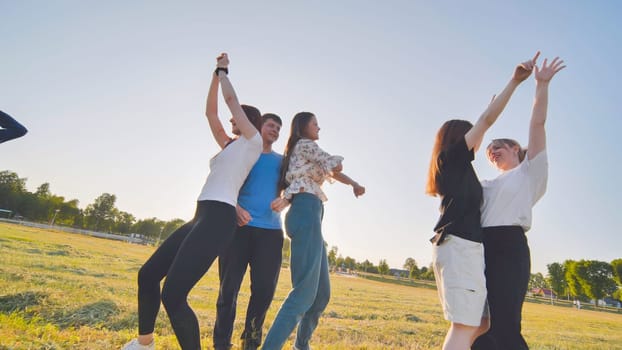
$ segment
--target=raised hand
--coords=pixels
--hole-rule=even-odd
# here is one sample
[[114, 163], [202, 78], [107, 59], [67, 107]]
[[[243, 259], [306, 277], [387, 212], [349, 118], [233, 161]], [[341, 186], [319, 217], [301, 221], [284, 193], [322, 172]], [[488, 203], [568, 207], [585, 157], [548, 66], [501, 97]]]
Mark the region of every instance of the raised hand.
[[221, 53], [217, 58], [217, 67], [223, 68], [227, 68], [230, 62], [229, 61], [228, 55], [225, 53]]
[[533, 69], [540, 54], [539, 50], [532, 59], [521, 63], [515, 69], [512, 79], [519, 82], [523, 81], [529, 77]]
[[542, 68], [538, 68], [538, 66], [535, 66], [535, 78], [538, 83], [542, 82], [546, 83], [550, 81], [555, 74], [566, 67], [566, 65], [563, 65], [564, 61], [559, 59], [559, 57], [555, 57], [555, 59], [547, 66], [547, 59], [543, 60]]
[[353, 188], [353, 192], [355, 196], [357, 198], [365, 193], [365, 187], [360, 185], [357, 183], [352, 186]]

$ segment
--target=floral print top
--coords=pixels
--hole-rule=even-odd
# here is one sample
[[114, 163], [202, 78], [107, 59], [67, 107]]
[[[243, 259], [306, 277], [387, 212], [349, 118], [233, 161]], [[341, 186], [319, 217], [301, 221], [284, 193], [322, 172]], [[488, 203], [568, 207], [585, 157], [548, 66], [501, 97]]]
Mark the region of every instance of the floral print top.
[[284, 192], [284, 197], [290, 200], [294, 194], [301, 193], [310, 193], [315, 195], [323, 201], [328, 199], [320, 187], [326, 179], [332, 182], [332, 169], [342, 163], [344, 157], [338, 156], [332, 156], [323, 150], [312, 140], [303, 138], [299, 140], [293, 150], [289, 161], [289, 165], [285, 179], [289, 185]]

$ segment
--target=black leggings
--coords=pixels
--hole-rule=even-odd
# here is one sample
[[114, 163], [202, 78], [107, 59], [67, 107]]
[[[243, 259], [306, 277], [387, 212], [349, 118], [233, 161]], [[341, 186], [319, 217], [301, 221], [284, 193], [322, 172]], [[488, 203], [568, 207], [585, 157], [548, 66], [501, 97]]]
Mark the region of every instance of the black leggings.
[[[161, 300], [166, 310], [179, 343], [183, 349], [200, 350], [200, 332], [197, 318], [187, 302], [187, 297], [190, 291], [211, 266], [217, 256], [228, 247], [236, 227], [236, 215], [234, 207], [225, 203], [214, 201], [198, 201], [194, 218], [171, 234], [160, 246], [141, 268], [138, 274], [138, 294], [139, 334], [143, 335], [153, 333], [155, 323]], [[167, 276], [160, 297], [160, 281]]]
[[497, 226], [483, 228], [484, 236], [485, 270], [491, 326], [488, 332], [478, 338], [471, 348], [475, 350], [501, 349], [506, 350], [522, 350], [529, 348], [521, 334], [521, 317], [522, 307], [528, 286], [530, 275], [530, 253], [526, 237], [522, 228], [518, 226]]

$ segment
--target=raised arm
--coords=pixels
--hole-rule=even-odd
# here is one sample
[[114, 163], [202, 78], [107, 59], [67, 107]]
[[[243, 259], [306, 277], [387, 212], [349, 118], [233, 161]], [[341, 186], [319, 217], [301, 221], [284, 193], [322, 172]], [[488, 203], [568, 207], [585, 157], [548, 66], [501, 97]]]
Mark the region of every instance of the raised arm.
[[529, 135], [529, 141], [527, 151], [527, 155], [528, 159], [532, 159], [538, 154], [546, 148], [546, 142], [545, 123], [547, 115], [548, 99], [548, 90], [549, 84], [554, 75], [561, 70], [566, 67], [563, 63], [564, 62], [557, 57], [547, 66], [547, 59], [544, 60], [541, 69], [535, 66], [536, 91], [530, 124]]
[[355, 197], [359, 197], [365, 193], [365, 187], [361, 185], [342, 172], [333, 172], [333, 173], [332, 177], [336, 180], [347, 185], [348, 185], [352, 186]]
[[14, 139], [22, 136], [27, 133], [27, 129], [9, 115], [1, 111], [0, 112], [0, 143]]
[[466, 133], [465, 138], [468, 149], [478, 150], [482, 141], [484, 134], [495, 122], [506, 106], [518, 85], [528, 78], [532, 71], [540, 52], [538, 51], [533, 58], [520, 64], [516, 67], [512, 77], [502, 92], [495, 97], [479, 118], [473, 127]]
[[218, 91], [219, 81], [216, 73], [212, 74], [212, 78], [210, 86], [208, 93], [206, 105], [206, 116], [208, 120], [210, 128], [215, 139], [218, 144], [223, 149], [231, 139], [231, 138], [226, 132], [219, 118], [218, 113], [218, 106], [217, 108], [218, 100]]
[[[224, 99], [232, 114], [234, 121], [244, 137], [249, 139], [259, 132], [248, 119], [242, 108], [232, 85], [228, 77], [226, 72], [222, 70], [218, 70], [218, 76], [220, 83], [222, 92]], [[229, 63], [228, 54], [224, 53], [219, 56], [217, 66], [220, 68], [228, 68]]]

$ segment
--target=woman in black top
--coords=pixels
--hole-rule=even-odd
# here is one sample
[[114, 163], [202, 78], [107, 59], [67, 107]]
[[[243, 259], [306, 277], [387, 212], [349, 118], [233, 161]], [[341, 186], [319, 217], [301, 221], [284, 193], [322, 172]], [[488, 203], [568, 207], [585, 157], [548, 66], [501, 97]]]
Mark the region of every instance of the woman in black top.
[[474, 125], [465, 120], [452, 120], [445, 122], [436, 135], [428, 176], [426, 194], [441, 197], [440, 217], [434, 229], [436, 234], [432, 239], [433, 245], [433, 265], [438, 290], [445, 318], [452, 323], [444, 341], [443, 349], [469, 349], [475, 338], [489, 329], [488, 318], [484, 318], [486, 308], [486, 289], [484, 273], [484, 260], [480, 219], [480, 207], [482, 200], [482, 189], [471, 163], [487, 129], [494, 123], [503, 110], [517, 86], [530, 75], [535, 61], [540, 53], [537, 53], [534, 58], [517, 66], [511, 79], [503, 90], [490, 104]]

